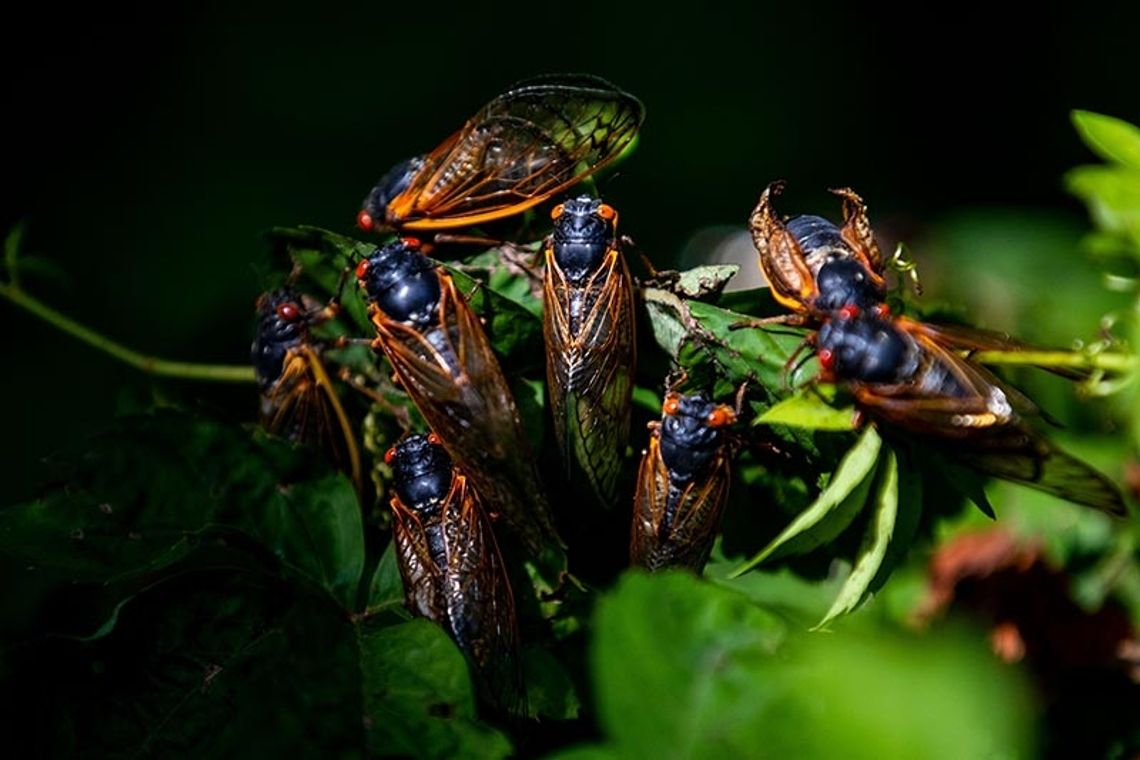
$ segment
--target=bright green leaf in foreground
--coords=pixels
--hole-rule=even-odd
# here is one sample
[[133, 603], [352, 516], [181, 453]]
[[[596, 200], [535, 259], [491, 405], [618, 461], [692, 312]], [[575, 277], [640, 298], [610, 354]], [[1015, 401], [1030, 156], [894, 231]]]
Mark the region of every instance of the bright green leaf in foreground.
[[848, 526], [864, 506], [882, 443], [873, 426], [868, 426], [856, 444], [842, 459], [828, 485], [814, 502], [762, 550], [733, 572], [733, 576], [739, 576], [768, 559], [788, 554], [804, 553], [835, 538]]

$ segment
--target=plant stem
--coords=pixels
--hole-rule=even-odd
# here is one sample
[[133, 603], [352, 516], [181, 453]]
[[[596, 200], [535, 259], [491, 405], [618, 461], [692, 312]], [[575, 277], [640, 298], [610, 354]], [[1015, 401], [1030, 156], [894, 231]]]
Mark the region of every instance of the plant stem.
[[225, 382], [255, 382], [255, 377], [252, 365], [221, 365], [174, 361], [146, 355], [131, 349], [78, 323], [36, 299], [13, 284], [0, 283], [0, 296], [85, 343], [108, 354], [141, 371], [156, 375], [194, 380]]
[[989, 365], [1032, 365], [1042, 367], [1065, 367], [1077, 369], [1100, 370], [1112, 372], [1134, 372], [1140, 369], [1140, 357], [1129, 354], [1108, 352], [1098, 353], [1090, 353], [1071, 351], [981, 351], [970, 355], [971, 360], [977, 363]]

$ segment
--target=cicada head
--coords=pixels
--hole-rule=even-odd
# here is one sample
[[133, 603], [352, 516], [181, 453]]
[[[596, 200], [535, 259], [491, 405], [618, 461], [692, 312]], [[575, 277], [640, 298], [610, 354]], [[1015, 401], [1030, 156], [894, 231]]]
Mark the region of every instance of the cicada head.
[[389, 449], [385, 456], [385, 462], [393, 468], [395, 491], [401, 502], [410, 509], [422, 513], [433, 512], [444, 502], [451, 490], [454, 464], [434, 434], [427, 436], [417, 434], [408, 436]]
[[424, 157], [414, 157], [401, 162], [392, 167], [376, 184], [363, 202], [361, 211], [357, 214], [357, 224], [362, 230], [369, 231], [387, 225], [388, 206], [394, 199], [408, 188], [412, 180], [424, 165]]
[[702, 393], [686, 396], [670, 392], [663, 406], [663, 416], [660, 428], [660, 448], [662, 460], [668, 469], [671, 477], [680, 482], [689, 481], [701, 474], [708, 462], [721, 446], [724, 436], [724, 428], [735, 422], [735, 414], [729, 407], [712, 403]]
[[616, 234], [617, 212], [610, 206], [586, 194], [559, 204], [551, 211], [554, 225], [552, 238], [554, 258], [569, 281], [576, 284], [589, 277], [598, 267], [614, 244]]
[[356, 275], [368, 298], [391, 320], [422, 326], [434, 323], [441, 294], [440, 283], [433, 263], [419, 251], [419, 242], [411, 238], [403, 238], [378, 248], [357, 266]]
[[897, 383], [909, 381], [917, 372], [921, 359], [919, 346], [891, 321], [849, 305], [842, 309], [822, 326], [818, 334], [818, 354], [821, 367], [827, 377], [836, 379], [872, 383]]
[[284, 288], [261, 295], [257, 303], [258, 323], [255, 338], [251, 348], [251, 358], [259, 386], [263, 390], [273, 384], [281, 375], [287, 351], [305, 340], [307, 335], [306, 312], [300, 296], [289, 288]]

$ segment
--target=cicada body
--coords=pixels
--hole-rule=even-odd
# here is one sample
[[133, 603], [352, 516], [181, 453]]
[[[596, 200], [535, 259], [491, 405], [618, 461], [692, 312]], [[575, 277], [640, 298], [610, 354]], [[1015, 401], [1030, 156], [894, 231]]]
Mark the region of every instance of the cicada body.
[[553, 211], [554, 231], [545, 249], [544, 302], [544, 325], [548, 387], [555, 432], [568, 482], [575, 484], [584, 480], [597, 503], [609, 508], [615, 505], [623, 452], [629, 433], [635, 354], [633, 293], [630, 273], [616, 241], [617, 215], [613, 208], [587, 195], [557, 205]]
[[474, 666], [476, 681], [492, 703], [509, 712], [519, 712], [525, 703], [518, 651], [518, 632], [513, 598], [507, 572], [484, 507], [475, 488], [454, 464], [434, 435], [409, 435], [388, 451], [384, 459], [393, 469], [395, 494], [391, 500], [394, 544], [408, 609], [414, 614], [435, 621], [450, 635]]
[[415, 240], [401, 239], [378, 249], [358, 266], [357, 275], [369, 301], [369, 316], [378, 333], [373, 347], [385, 353], [399, 381], [430, 426], [438, 433], [446, 449], [470, 478], [483, 498], [508, 521], [531, 552], [538, 553], [545, 547], [561, 546], [532, 454], [512, 394], [480, 322], [454, 284], [450, 275], [419, 252]]
[[890, 319], [850, 307], [841, 310], [821, 327], [817, 341], [822, 380], [847, 384], [861, 411], [880, 421], [912, 433], [939, 447], [952, 459], [988, 475], [1012, 481], [1115, 515], [1126, 514], [1121, 494], [1106, 476], [1054, 447], [1027, 424], [1027, 419], [1040, 414], [1033, 402], [957, 352], [958, 346], [938, 329], [904, 318]]
[[685, 396], [670, 392], [665, 401], [661, 423], [650, 423], [651, 434], [648, 448], [643, 455], [639, 471], [634, 505], [631, 541], [631, 564], [653, 570], [682, 566], [700, 574], [709, 556], [720, 522], [731, 478], [732, 445], [724, 429], [735, 421], [735, 413], [729, 406], [712, 404], [701, 394]]
[[816, 318], [850, 303], [866, 311], [885, 301], [884, 262], [871, 230], [863, 200], [848, 187], [831, 191], [843, 199], [844, 220], [840, 226], [819, 216], [805, 215], [783, 220], [775, 212], [770, 200], [784, 190], [784, 182], [774, 182], [764, 190], [749, 220], [749, 227], [759, 255], [759, 265], [769, 284], [773, 297], [780, 303], [798, 314]]
[[580, 182], [620, 156], [633, 143], [645, 114], [638, 99], [600, 78], [588, 76], [549, 76], [523, 82], [490, 101], [458, 131], [427, 155], [405, 161], [390, 170], [370, 192], [356, 221], [365, 230], [380, 228], [413, 231], [456, 230], [517, 215]]
[[262, 425], [269, 431], [298, 443], [309, 444], [328, 452], [341, 469], [351, 476], [359, 491], [362, 480], [360, 454], [351, 425], [321, 358], [319, 345], [310, 333], [310, 328], [336, 316], [336, 307], [323, 307], [287, 287], [261, 295], [257, 303], [258, 321], [256, 336], [251, 348], [251, 356], [260, 392], [260, 414]]

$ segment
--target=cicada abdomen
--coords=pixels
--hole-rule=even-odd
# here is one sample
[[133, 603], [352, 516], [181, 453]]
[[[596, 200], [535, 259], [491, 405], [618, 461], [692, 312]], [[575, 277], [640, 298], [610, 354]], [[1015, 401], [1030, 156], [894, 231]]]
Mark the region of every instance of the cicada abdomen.
[[616, 240], [617, 214], [613, 208], [587, 195], [558, 204], [553, 211], [554, 230], [545, 250], [544, 301], [544, 325], [548, 387], [555, 432], [566, 476], [571, 484], [585, 481], [594, 498], [605, 507], [615, 506], [624, 449], [629, 435], [632, 383], [635, 361], [635, 338], [631, 276]]
[[261, 295], [257, 304], [258, 320], [257, 331], [251, 349], [251, 357], [260, 392], [260, 414], [262, 425], [269, 431], [298, 443], [313, 445], [327, 452], [343, 471], [351, 476], [359, 492], [362, 478], [359, 451], [351, 425], [321, 358], [319, 344], [310, 333], [310, 328], [334, 317], [337, 311], [334, 306], [322, 306], [287, 287]]
[[448, 452], [472, 480], [483, 499], [507, 520], [530, 551], [539, 554], [546, 547], [561, 546], [537, 469], [536, 460], [525, 437], [516, 403], [480, 322], [454, 284], [450, 275], [419, 252], [417, 241], [403, 238], [378, 249], [358, 265], [357, 276], [370, 301], [369, 314], [378, 334], [373, 346], [385, 353], [400, 382], [430, 426], [437, 432]]
[[384, 459], [393, 469], [395, 494], [391, 500], [396, 556], [404, 585], [406, 606], [414, 614], [434, 621], [443, 627], [473, 664], [476, 684], [491, 703], [511, 713], [524, 712], [525, 702], [518, 650], [518, 632], [513, 598], [506, 569], [484, 507], [472, 483], [456, 467], [434, 434], [407, 436], [388, 451]]
[[710, 553], [720, 522], [731, 477], [732, 445], [725, 430], [737, 417], [731, 407], [711, 403], [701, 394], [685, 396], [671, 392], [665, 400], [661, 423], [650, 423], [651, 434], [648, 448], [643, 455], [639, 471], [634, 505], [631, 544], [631, 564], [653, 570], [683, 566], [700, 574]]

